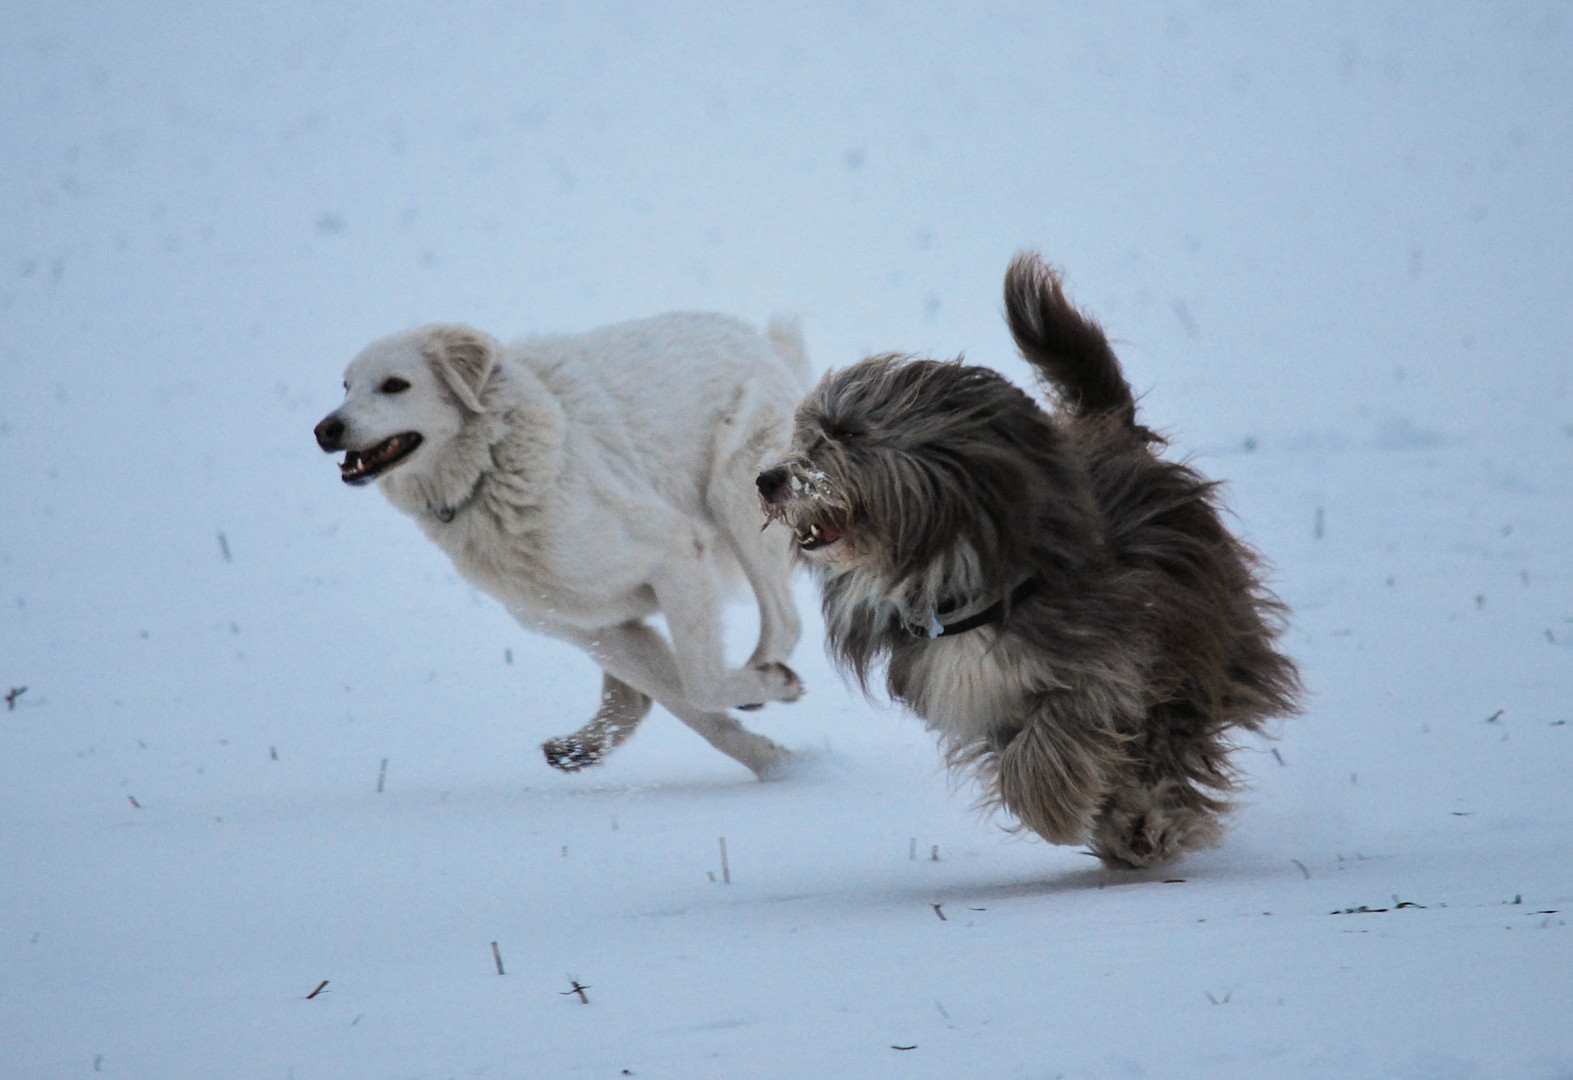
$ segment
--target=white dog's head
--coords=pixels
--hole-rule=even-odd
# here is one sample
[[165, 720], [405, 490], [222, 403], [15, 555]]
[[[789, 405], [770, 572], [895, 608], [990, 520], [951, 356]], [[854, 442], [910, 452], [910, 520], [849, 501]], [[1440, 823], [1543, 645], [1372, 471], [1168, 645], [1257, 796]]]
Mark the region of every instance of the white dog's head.
[[501, 347], [488, 336], [461, 326], [436, 325], [378, 340], [362, 351], [347, 367], [344, 378], [345, 402], [316, 425], [315, 436], [324, 452], [346, 452], [339, 469], [344, 483], [362, 485], [399, 467], [439, 458], [445, 445], [461, 432], [469, 416], [483, 412], [481, 395]]

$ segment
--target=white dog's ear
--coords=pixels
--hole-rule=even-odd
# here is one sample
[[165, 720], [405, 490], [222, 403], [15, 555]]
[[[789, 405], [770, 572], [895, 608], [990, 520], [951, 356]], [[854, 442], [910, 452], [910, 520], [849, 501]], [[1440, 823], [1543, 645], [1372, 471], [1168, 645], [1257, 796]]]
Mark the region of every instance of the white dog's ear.
[[481, 391], [492, 370], [497, 346], [491, 338], [474, 330], [457, 326], [439, 326], [427, 329], [422, 351], [431, 365], [465, 407], [476, 413], [485, 411], [480, 398]]

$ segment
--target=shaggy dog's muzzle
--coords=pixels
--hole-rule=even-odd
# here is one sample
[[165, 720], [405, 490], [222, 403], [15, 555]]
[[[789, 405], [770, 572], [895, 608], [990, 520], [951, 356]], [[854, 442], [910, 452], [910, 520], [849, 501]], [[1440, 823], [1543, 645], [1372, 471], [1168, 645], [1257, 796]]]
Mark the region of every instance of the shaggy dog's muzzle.
[[792, 531], [797, 549], [804, 554], [823, 551], [832, 547], [850, 531], [854, 514], [823, 471], [786, 464], [768, 469], [758, 475], [756, 483], [768, 520], [786, 525]]

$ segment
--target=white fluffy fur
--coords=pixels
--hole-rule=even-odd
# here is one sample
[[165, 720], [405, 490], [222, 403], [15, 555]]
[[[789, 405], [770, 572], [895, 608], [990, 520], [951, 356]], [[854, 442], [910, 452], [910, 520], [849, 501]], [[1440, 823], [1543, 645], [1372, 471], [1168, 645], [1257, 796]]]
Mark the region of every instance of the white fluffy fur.
[[[773, 324], [767, 337], [717, 314], [674, 314], [574, 335], [533, 339], [509, 347], [466, 327], [432, 326], [373, 342], [347, 367], [345, 403], [318, 426], [324, 449], [364, 452], [403, 432], [420, 433], [421, 445], [378, 478], [383, 493], [447, 553], [466, 580], [499, 599], [523, 626], [576, 644], [605, 671], [601, 710], [584, 730], [547, 744], [548, 759], [563, 769], [593, 764], [629, 735], [655, 699], [722, 751], [763, 777], [790, 756], [773, 742], [742, 728], [725, 710], [798, 698], [801, 684], [785, 663], [800, 634], [790, 590], [789, 537], [768, 529], [752, 487], [758, 466], [785, 445], [807, 372], [800, 339], [792, 329]], [[722, 593], [740, 571], [750, 584], [762, 616], [759, 642], [747, 665], [731, 669], [724, 660], [720, 626]], [[643, 621], [658, 612], [666, 617], [670, 642]]]

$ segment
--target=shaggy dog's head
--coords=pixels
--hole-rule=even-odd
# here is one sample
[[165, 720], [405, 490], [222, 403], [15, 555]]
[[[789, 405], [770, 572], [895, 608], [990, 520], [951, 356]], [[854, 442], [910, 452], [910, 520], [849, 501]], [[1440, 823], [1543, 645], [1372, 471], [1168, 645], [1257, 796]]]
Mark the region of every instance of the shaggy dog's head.
[[1028, 395], [988, 368], [883, 354], [826, 375], [798, 408], [789, 454], [756, 479], [767, 516], [793, 529], [800, 557], [829, 575], [856, 573], [889, 594], [917, 589], [937, 599], [1010, 587], [1023, 566], [1042, 566], [1045, 543], [1062, 559], [1077, 561], [1096, 542], [1085, 478], [1066, 452], [1057, 425]]
[[315, 436], [324, 452], [345, 452], [340, 468], [343, 482], [359, 486], [401, 467], [414, 467], [439, 457], [443, 448], [463, 430], [469, 416], [483, 412], [480, 395], [500, 349], [491, 338], [464, 327], [438, 325], [382, 339], [365, 348], [347, 367], [344, 378], [345, 402], [316, 425]]

